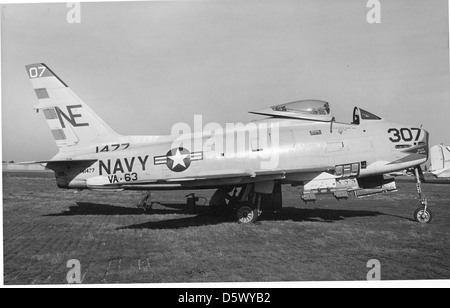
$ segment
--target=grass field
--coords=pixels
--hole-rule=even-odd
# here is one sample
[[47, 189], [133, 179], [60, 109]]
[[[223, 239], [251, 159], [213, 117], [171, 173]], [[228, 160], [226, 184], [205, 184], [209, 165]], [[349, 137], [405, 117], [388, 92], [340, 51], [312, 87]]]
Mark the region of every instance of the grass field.
[[[398, 183], [399, 193], [338, 202], [330, 196], [319, 197], [317, 204], [305, 205], [299, 201], [299, 194], [295, 188], [283, 187], [284, 208], [281, 213], [266, 215], [256, 225], [243, 225], [214, 219], [208, 216], [206, 207], [198, 207], [198, 214], [188, 214], [184, 209], [186, 192], [154, 192], [154, 200], [160, 202], [151, 213], [146, 214], [134, 206], [144, 194], [138, 192], [104, 193], [85, 191], [78, 193], [58, 189], [52, 174], [3, 173], [4, 281], [6, 285], [49, 284], [65, 284], [68, 259], [78, 259], [81, 264], [82, 282], [87, 284], [118, 283], [226, 282], [365, 280], [368, 271], [367, 262], [373, 258], [381, 262], [381, 279], [387, 280], [450, 279], [450, 184], [424, 184], [423, 191], [429, 198], [434, 217], [432, 225], [422, 225], [412, 221], [413, 212], [419, 205], [413, 183], [406, 182]], [[196, 195], [210, 197], [212, 191], [199, 191]]]

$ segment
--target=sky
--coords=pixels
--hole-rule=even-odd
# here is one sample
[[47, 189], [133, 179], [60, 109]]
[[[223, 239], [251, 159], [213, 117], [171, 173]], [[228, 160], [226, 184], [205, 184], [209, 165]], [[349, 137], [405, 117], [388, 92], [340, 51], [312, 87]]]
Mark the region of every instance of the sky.
[[448, 121], [450, 114], [448, 7], [446, 0], [399, 0], [381, 1], [381, 24], [371, 24], [366, 20], [369, 9], [365, 0], [272, 0], [248, 1], [109, 2], [81, 4], [80, 23], [67, 23], [67, 16], [70, 10], [65, 3], [47, 4], [1, 4], [2, 160], [26, 161], [51, 159], [58, 151], [42, 114], [32, 110], [37, 101], [23, 66], [38, 62], [45, 63], [114, 130], [123, 135], [169, 135], [173, 124], [181, 122], [193, 125], [194, 115], [202, 115], [204, 123], [247, 122], [261, 117], [247, 112], [302, 99], [318, 99], [329, 101], [337, 121], [350, 122], [354, 105], [392, 121], [425, 127], [431, 134], [431, 144], [450, 144]]

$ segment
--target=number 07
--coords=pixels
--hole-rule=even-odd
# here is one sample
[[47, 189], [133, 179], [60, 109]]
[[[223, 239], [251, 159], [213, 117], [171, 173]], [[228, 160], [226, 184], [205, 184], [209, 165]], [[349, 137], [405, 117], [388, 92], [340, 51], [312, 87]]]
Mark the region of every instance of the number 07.
[[31, 67], [29, 70], [29, 74], [30, 78], [33, 78], [42, 77], [42, 76], [46, 69], [44, 66], [40, 66], [42, 67]]

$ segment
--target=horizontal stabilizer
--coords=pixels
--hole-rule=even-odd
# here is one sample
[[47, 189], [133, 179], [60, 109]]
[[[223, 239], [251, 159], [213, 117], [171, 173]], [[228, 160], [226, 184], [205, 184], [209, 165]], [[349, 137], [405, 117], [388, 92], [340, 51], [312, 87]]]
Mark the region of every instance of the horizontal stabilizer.
[[38, 161], [20, 162], [16, 164], [20, 164], [23, 165], [34, 164], [50, 164], [48, 163], [55, 164], [59, 164], [78, 163], [94, 163], [98, 160], [96, 159], [69, 159], [65, 160], [46, 160]]

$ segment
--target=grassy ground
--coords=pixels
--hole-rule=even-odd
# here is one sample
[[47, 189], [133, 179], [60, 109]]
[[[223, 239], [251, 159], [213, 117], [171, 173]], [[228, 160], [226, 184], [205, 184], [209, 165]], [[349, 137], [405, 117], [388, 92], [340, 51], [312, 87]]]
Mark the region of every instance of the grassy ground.
[[[412, 222], [412, 214], [419, 205], [416, 196], [414, 183], [403, 182], [398, 184], [400, 192], [392, 194], [338, 202], [329, 196], [324, 196], [315, 204], [307, 206], [299, 201], [299, 194], [294, 188], [284, 187], [284, 210], [280, 213], [263, 216], [260, 222], [254, 225], [245, 225], [213, 219], [207, 215], [207, 208], [198, 208], [199, 214], [187, 214], [183, 209], [187, 192], [162, 192], [153, 194], [155, 201], [161, 202], [151, 214], [146, 214], [135, 206], [143, 194], [138, 192], [102, 193], [85, 191], [78, 193], [58, 189], [51, 174], [3, 173], [4, 256], [4, 284], [66, 284], [67, 261], [74, 258], [81, 262], [82, 283], [127, 283], [301, 281], [365, 280], [368, 271], [367, 262], [372, 259], [381, 261], [381, 279], [387, 280], [450, 279], [450, 197], [449, 184], [425, 184], [423, 190], [429, 198], [435, 217], [433, 224], [423, 225]], [[212, 191], [199, 191], [198, 195], [209, 197]]]

